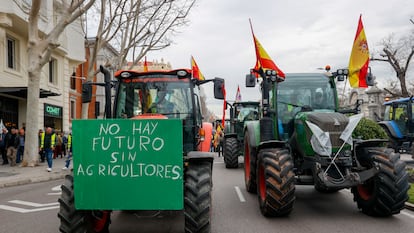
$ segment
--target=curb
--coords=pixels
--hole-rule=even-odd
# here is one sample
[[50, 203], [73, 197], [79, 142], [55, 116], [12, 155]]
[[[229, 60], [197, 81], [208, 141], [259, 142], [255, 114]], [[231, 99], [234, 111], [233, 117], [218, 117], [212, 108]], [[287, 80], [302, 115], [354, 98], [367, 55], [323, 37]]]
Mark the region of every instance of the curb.
[[405, 202], [405, 209], [412, 211], [414, 211], [414, 204], [408, 203], [410, 202]]
[[43, 182], [54, 180], [64, 179], [64, 177], [68, 174], [64, 173], [60, 173], [62, 174], [52, 174], [49, 176], [36, 177], [20, 179], [12, 180], [0, 183], [0, 189], [8, 187], [10, 187], [28, 184], [34, 183], [38, 183]]

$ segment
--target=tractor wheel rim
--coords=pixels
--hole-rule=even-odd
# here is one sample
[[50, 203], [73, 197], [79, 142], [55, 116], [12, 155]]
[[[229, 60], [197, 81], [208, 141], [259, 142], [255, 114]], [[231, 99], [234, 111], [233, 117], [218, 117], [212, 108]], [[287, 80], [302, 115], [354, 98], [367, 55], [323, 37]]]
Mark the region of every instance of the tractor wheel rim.
[[109, 217], [109, 211], [103, 211], [102, 217], [100, 218], [95, 218], [93, 221], [94, 224], [93, 225], [94, 227], [93, 228], [95, 232], [99, 232], [103, 230], [105, 227]]
[[265, 200], [266, 196], [266, 184], [265, 180], [264, 167], [261, 165], [259, 165], [258, 176], [259, 196], [260, 194], [261, 200]]
[[247, 144], [245, 147], [245, 150], [244, 162], [245, 176], [245, 180], [248, 182], [250, 179], [250, 152]]
[[369, 184], [359, 185], [357, 186], [357, 190], [359, 195], [362, 199], [367, 201], [371, 199], [373, 195], [374, 191], [374, 187], [373, 187], [372, 183], [367, 183]]

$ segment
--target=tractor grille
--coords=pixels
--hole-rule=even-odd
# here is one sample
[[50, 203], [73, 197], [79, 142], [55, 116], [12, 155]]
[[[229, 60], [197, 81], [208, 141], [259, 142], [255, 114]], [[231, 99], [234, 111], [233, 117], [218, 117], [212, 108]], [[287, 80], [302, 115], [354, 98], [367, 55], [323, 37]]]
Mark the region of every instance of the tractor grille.
[[[338, 147], [342, 145], [343, 141], [339, 138], [341, 134], [344, 130], [348, 123], [348, 117], [340, 113], [336, 113], [329, 112], [331, 113], [321, 112], [313, 112], [308, 115], [308, 121], [315, 124], [319, 127], [325, 132], [329, 132], [331, 140], [332, 146], [334, 147]], [[310, 139], [312, 134], [310, 130], [308, 128], [307, 133], [307, 137], [309, 141]]]

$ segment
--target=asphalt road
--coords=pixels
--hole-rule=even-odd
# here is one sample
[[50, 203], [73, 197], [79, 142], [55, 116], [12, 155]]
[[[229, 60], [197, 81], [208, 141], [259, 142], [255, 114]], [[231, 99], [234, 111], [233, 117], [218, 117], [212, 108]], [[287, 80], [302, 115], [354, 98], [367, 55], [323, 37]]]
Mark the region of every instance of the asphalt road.
[[[321, 194], [317, 192], [310, 186], [296, 186], [296, 200], [293, 212], [289, 217], [279, 218], [265, 218], [260, 213], [256, 195], [247, 193], [244, 188], [243, 171], [241, 166], [237, 169], [226, 169], [221, 158], [217, 158], [213, 169], [213, 198], [212, 233], [260, 233], [279, 232], [300, 233], [304, 232], [311, 233], [391, 233], [406, 233], [413, 232], [414, 226], [414, 212], [406, 210], [397, 215], [387, 218], [373, 218], [360, 213], [352, 199], [352, 195], [347, 189], [334, 194]], [[59, 188], [62, 180], [4, 188], [0, 191], [0, 233], [41, 233], [58, 232], [59, 222], [57, 217], [58, 207], [57, 201], [60, 192]], [[183, 226], [183, 216], [181, 212], [118, 212], [113, 213], [110, 229], [111, 233], [148, 232], [182, 232]]]

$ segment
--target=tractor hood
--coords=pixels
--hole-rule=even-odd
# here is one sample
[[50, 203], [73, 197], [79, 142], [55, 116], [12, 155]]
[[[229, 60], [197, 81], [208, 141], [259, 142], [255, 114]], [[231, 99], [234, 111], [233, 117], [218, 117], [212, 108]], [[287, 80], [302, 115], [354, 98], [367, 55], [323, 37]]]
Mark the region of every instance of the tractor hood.
[[355, 115], [348, 118], [346, 115], [340, 113], [334, 112], [312, 112], [307, 114], [306, 121], [308, 128], [306, 135], [308, 142], [311, 142], [313, 150], [319, 154], [323, 154], [328, 155], [331, 153], [332, 147], [341, 147], [345, 141], [352, 145], [352, 139], [351, 135], [356, 126], [362, 117], [362, 114]]

